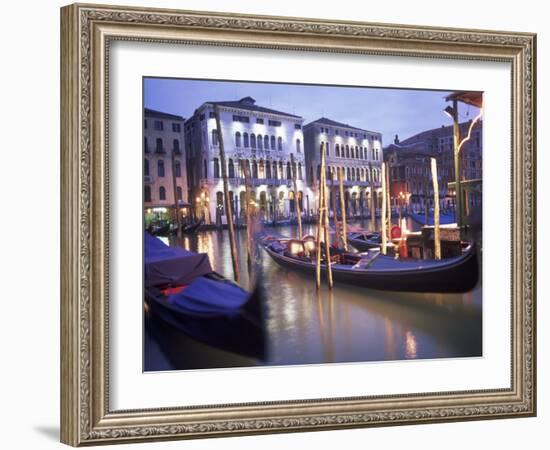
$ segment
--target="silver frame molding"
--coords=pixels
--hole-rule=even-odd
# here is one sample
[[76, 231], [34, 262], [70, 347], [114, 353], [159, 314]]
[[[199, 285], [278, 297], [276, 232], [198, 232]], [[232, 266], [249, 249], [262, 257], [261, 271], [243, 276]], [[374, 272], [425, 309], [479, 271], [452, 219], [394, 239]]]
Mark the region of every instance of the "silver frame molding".
[[[74, 446], [158, 440], [304, 431], [373, 426], [530, 416], [536, 415], [536, 191], [535, 142], [536, 34], [442, 28], [235, 14], [75, 4], [61, 8], [61, 407], [61, 441]], [[512, 324], [511, 387], [507, 389], [332, 399], [320, 399], [147, 410], [113, 411], [109, 408], [108, 367], [108, 183], [108, 70], [109, 44], [114, 40], [200, 44], [415, 57], [503, 61], [511, 63], [512, 77], [512, 186], [512, 254]]]

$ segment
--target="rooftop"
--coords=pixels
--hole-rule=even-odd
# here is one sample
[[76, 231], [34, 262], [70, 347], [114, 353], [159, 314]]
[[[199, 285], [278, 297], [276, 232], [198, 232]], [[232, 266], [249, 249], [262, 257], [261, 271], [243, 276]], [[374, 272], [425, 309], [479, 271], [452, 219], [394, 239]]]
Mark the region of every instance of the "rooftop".
[[376, 133], [378, 132], [371, 131], [364, 129], [359, 128], [351, 125], [333, 120], [325, 117], [322, 117], [306, 125], [308, 126], [312, 124], [319, 124], [336, 127], [345, 128], [351, 129], [363, 132], [372, 133]]
[[144, 108], [144, 111], [146, 116], [162, 118], [167, 119], [177, 120], [184, 121], [185, 119], [181, 116], [168, 113], [155, 110], [148, 108]]
[[209, 101], [204, 103], [208, 104], [229, 107], [253, 112], [257, 112], [282, 116], [284, 116], [296, 119], [302, 119], [302, 117], [284, 112], [256, 105], [256, 100], [248, 96], [241, 99], [237, 101]]

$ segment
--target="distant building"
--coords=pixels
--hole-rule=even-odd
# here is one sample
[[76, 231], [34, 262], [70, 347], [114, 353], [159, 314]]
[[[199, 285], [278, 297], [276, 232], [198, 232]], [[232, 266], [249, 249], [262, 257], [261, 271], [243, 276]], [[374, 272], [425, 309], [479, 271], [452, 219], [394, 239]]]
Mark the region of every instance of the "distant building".
[[185, 169], [184, 138], [184, 117], [144, 108], [143, 134], [144, 182], [144, 208], [146, 212], [146, 223], [154, 219], [173, 219], [175, 206], [174, 183], [174, 174], [176, 182], [176, 193], [182, 214], [186, 215], [189, 210], [183, 207], [187, 204], [188, 196], [187, 175]]
[[323, 117], [304, 126], [305, 149], [307, 176], [308, 185], [316, 191], [319, 182], [320, 170], [320, 149], [321, 143], [325, 143], [326, 153], [327, 181], [332, 180], [335, 186], [338, 180], [337, 169], [342, 168], [344, 181], [346, 209], [348, 215], [363, 215], [370, 211], [370, 202], [373, 197], [376, 209], [381, 203], [381, 171], [381, 165], [383, 160], [382, 137], [381, 133], [367, 130], [339, 122]]
[[[225, 215], [222, 172], [220, 156], [220, 132], [216, 124], [214, 108], [219, 106], [221, 127], [226, 161], [230, 200], [237, 218], [245, 216], [245, 175], [242, 169], [243, 164], [248, 165], [250, 171], [252, 188], [252, 201], [261, 217], [271, 220], [295, 215], [295, 197], [300, 200], [303, 212], [306, 185], [305, 180], [302, 117], [257, 105], [253, 98], [245, 97], [237, 101], [212, 101], [203, 103], [185, 123], [185, 133], [189, 186], [189, 198], [194, 202], [195, 214], [210, 223], [225, 223], [227, 219]], [[298, 194], [294, 193], [292, 181], [291, 155], [294, 157], [297, 176]]]
[[[393, 144], [387, 146], [384, 150], [385, 159], [390, 165], [390, 193], [392, 206], [406, 205], [417, 211], [433, 206], [433, 193], [430, 164], [430, 158], [434, 157], [437, 161], [440, 207], [448, 209], [453, 209], [455, 202], [455, 196], [454, 189], [449, 188], [449, 183], [455, 182], [453, 130], [452, 126], [441, 127], [424, 131], [402, 141], [396, 136]], [[461, 150], [460, 157], [461, 179], [466, 180], [473, 185], [481, 186], [482, 170], [482, 122], [478, 122], [473, 127], [470, 140], [466, 141]], [[481, 204], [481, 190], [468, 190], [467, 206], [471, 208]], [[470, 126], [470, 122], [464, 122], [459, 124], [461, 140], [466, 137]]]

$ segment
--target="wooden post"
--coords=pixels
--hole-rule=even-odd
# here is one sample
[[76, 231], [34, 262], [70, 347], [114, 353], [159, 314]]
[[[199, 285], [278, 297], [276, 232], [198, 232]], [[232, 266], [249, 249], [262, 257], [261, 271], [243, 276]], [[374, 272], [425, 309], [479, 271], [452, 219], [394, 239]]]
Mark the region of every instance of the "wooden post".
[[319, 175], [318, 196], [318, 221], [316, 233], [316, 287], [319, 291], [321, 284], [321, 235], [322, 237], [321, 229], [323, 221], [322, 220], [322, 203], [323, 205], [322, 197], [323, 193], [321, 180], [322, 166], [321, 167]]
[[460, 146], [459, 142], [460, 138], [460, 132], [458, 118], [458, 103], [455, 98], [453, 101], [452, 113], [453, 123], [453, 136], [454, 158], [455, 184], [455, 191], [456, 195], [455, 206], [456, 204], [455, 213], [458, 227], [462, 228], [462, 199], [461, 184], [460, 163], [459, 159], [460, 155]]
[[372, 170], [372, 166], [370, 162], [369, 164], [370, 182], [370, 197], [371, 203], [370, 207], [371, 213], [371, 231], [376, 231], [376, 211], [374, 185], [374, 173]]
[[324, 143], [321, 146], [321, 175], [323, 195], [323, 201], [324, 235], [326, 259], [326, 275], [329, 289], [333, 289], [333, 282], [331, 262], [329, 229], [328, 206], [326, 172], [326, 168], [325, 149]]
[[385, 163], [387, 164], [386, 171], [386, 181], [387, 203], [387, 210], [388, 232], [392, 231], [391, 230], [392, 224], [391, 216], [392, 212], [391, 203], [391, 194], [390, 173], [390, 167], [389, 163]]
[[225, 155], [223, 137], [220, 118], [219, 108], [216, 104], [215, 109], [215, 117], [218, 139], [220, 154], [220, 160], [222, 172], [225, 206], [225, 213], [227, 221], [229, 233], [233, 268], [235, 281], [239, 283], [239, 272], [237, 250], [233, 221], [232, 208], [229, 193]]
[[[177, 234], [178, 238], [182, 238], [182, 230], [179, 206], [179, 202], [177, 192], [177, 183], [175, 169], [175, 160], [174, 149], [172, 149], [171, 156], [172, 175], [172, 179], [174, 198], [174, 205], [175, 217], [177, 229]], [[181, 165], [180, 168], [181, 171]]]
[[382, 163], [381, 169], [382, 169], [382, 200], [381, 223], [381, 230], [382, 246], [381, 250], [382, 254], [386, 254], [387, 239], [386, 224], [386, 205], [387, 201], [386, 188], [386, 163]]
[[340, 225], [338, 220], [337, 209], [336, 191], [334, 187], [334, 173], [332, 173], [331, 176], [331, 183], [332, 205], [333, 213], [335, 228], [336, 242], [340, 243], [341, 242], [343, 241], [340, 229]]
[[296, 167], [293, 153], [291, 153], [291, 162], [292, 172], [294, 191], [295, 211], [296, 210], [298, 225], [298, 239], [303, 240], [301, 211], [300, 204], [298, 196], [297, 179], [296, 173], [298, 168]]
[[342, 219], [342, 237], [343, 247], [345, 251], [348, 251], [347, 238], [347, 233], [346, 212], [343, 182], [343, 177], [342, 168], [339, 167], [338, 170], [339, 187], [340, 199], [340, 203]]
[[434, 197], [434, 251], [436, 260], [440, 260], [441, 258], [440, 226], [439, 207], [439, 191], [438, 186], [437, 167], [437, 163], [435, 158], [431, 158], [431, 170], [433, 183]]
[[252, 231], [251, 208], [250, 179], [250, 170], [249, 165], [247, 160], [241, 160], [241, 169], [245, 179], [245, 201], [246, 231], [247, 237], [246, 241], [247, 255], [247, 262], [249, 271], [252, 265], [252, 248], [251, 244], [252, 238]]

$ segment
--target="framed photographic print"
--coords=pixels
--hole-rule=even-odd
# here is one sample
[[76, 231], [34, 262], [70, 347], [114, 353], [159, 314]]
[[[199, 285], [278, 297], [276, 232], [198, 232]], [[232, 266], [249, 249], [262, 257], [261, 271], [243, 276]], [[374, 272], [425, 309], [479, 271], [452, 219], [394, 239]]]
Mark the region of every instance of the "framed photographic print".
[[122, 7], [73, 4], [61, 9], [62, 65], [62, 301], [62, 442], [72, 445], [98, 444], [526, 416], [536, 414], [535, 343], [535, 136], [536, 38], [533, 34]]

